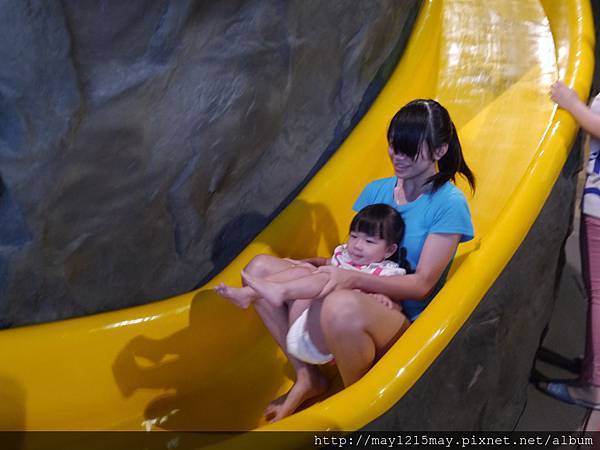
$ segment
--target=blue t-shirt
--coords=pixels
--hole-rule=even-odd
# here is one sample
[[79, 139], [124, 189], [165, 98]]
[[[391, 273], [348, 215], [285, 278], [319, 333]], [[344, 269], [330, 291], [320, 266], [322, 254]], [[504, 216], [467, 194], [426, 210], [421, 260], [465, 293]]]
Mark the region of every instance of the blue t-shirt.
[[[462, 234], [460, 242], [465, 242], [473, 239], [474, 233], [469, 208], [463, 193], [454, 185], [450, 182], [446, 182], [436, 191], [423, 194], [415, 200], [403, 205], [396, 204], [394, 197], [394, 190], [397, 180], [396, 176], [372, 181], [367, 185], [353, 205], [353, 210], [358, 211], [366, 206], [377, 203], [383, 203], [393, 207], [400, 212], [405, 223], [405, 236], [399, 245], [407, 249], [407, 259], [414, 271], [419, 260], [427, 236], [434, 233], [445, 234]], [[450, 263], [427, 300], [418, 301], [414, 300], [404, 300], [402, 304], [404, 312], [411, 321], [417, 318], [431, 300], [444, 284], [450, 267]]]

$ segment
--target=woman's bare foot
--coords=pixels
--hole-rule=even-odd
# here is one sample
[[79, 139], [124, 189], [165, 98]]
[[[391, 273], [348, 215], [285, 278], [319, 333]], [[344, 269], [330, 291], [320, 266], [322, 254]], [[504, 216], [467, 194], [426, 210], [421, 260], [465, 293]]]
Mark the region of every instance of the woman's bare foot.
[[246, 286], [241, 288], [235, 288], [228, 286], [221, 282], [215, 289], [216, 292], [223, 297], [226, 298], [236, 305], [242, 308], [247, 309], [251, 303], [255, 300], [256, 296], [255, 291], [251, 288]]
[[273, 282], [251, 276], [244, 271], [241, 271], [241, 276], [244, 281], [249, 287], [253, 289], [257, 296], [263, 298], [272, 305], [277, 307], [282, 305], [285, 300], [285, 290], [281, 283]]
[[308, 400], [324, 394], [327, 390], [329, 382], [316, 366], [307, 366], [298, 372], [296, 381], [289, 391], [269, 404], [264, 413], [266, 419], [270, 424], [294, 413], [298, 407]]

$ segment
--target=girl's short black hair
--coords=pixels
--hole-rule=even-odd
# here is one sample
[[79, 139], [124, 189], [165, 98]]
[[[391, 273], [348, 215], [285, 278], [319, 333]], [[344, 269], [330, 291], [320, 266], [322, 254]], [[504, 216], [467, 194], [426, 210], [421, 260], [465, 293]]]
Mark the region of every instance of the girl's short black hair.
[[461, 146], [455, 126], [447, 110], [440, 103], [431, 99], [418, 99], [410, 102], [400, 109], [392, 119], [387, 132], [387, 140], [394, 153], [401, 153], [413, 159], [417, 159], [425, 142], [430, 152], [446, 144], [448, 148], [447, 152], [438, 162], [438, 172], [426, 181], [431, 184], [434, 191], [450, 180], [454, 181], [457, 173], [465, 177], [473, 190], [475, 189], [475, 177], [464, 159]]
[[398, 249], [395, 255], [392, 255], [389, 259], [396, 262], [408, 272], [410, 272], [410, 265], [406, 259], [406, 249], [401, 246], [401, 242], [404, 236], [405, 228], [405, 224], [399, 212], [392, 207], [386, 204], [379, 203], [366, 206], [357, 213], [352, 220], [350, 226], [350, 232], [361, 232], [373, 237], [385, 240], [388, 245], [398, 244]]
[[405, 225], [400, 213], [389, 205], [379, 203], [367, 206], [361, 209], [354, 217], [350, 225], [350, 232], [361, 232], [374, 237], [385, 240], [390, 245], [399, 244], [404, 235]]

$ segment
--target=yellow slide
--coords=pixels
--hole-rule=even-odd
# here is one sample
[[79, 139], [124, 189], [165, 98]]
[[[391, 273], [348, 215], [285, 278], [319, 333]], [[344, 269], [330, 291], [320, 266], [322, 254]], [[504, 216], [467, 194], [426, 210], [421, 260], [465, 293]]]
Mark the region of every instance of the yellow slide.
[[[587, 0], [425, 0], [403, 59], [373, 106], [339, 150], [294, 201], [227, 268], [202, 289], [153, 304], [88, 317], [0, 332], [0, 430], [245, 430], [357, 430], [391, 408], [417, 380], [457, 332], [520, 245], [542, 207], [566, 159], [577, 128], [570, 115], [555, 108], [549, 98], [549, 85], [560, 77], [585, 97], [592, 81], [594, 36], [590, 6]], [[240, 271], [254, 255], [265, 252], [292, 257], [327, 255], [345, 236], [354, 200], [368, 181], [393, 174], [387, 155], [385, 133], [390, 118], [400, 106], [417, 97], [434, 97], [448, 108], [458, 128], [468, 162], [479, 180], [475, 196], [460, 182], [470, 202], [478, 239], [461, 247], [447, 283], [421, 317], [368, 374], [356, 384], [273, 425], [265, 425], [261, 416], [267, 403], [290, 388], [292, 372], [253, 310], [240, 310], [211, 292], [219, 281], [238, 285]]]

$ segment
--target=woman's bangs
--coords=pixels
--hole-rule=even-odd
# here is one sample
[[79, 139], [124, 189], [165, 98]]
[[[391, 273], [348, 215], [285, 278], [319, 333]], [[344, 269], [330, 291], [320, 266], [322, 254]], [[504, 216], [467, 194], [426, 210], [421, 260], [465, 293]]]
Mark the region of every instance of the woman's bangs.
[[391, 126], [388, 134], [388, 142], [395, 154], [401, 153], [409, 157], [414, 160], [419, 156], [421, 145], [425, 138], [426, 130], [426, 125], [421, 121], [400, 120], [393, 126]]

